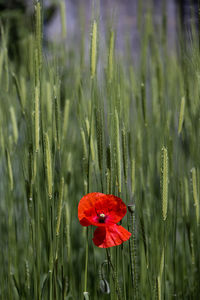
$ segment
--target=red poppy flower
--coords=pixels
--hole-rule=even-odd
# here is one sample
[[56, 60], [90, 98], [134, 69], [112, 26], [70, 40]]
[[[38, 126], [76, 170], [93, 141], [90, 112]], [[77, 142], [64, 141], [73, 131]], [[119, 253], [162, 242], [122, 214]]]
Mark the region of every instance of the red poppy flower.
[[93, 225], [98, 227], [94, 233], [93, 241], [95, 245], [102, 248], [106, 248], [119, 245], [130, 238], [131, 233], [121, 226], [116, 224], [125, 216], [127, 210], [126, 206], [121, 199], [113, 195], [108, 195], [101, 193], [89, 193], [82, 198], [79, 203], [78, 208], [78, 217], [81, 225], [86, 226]]

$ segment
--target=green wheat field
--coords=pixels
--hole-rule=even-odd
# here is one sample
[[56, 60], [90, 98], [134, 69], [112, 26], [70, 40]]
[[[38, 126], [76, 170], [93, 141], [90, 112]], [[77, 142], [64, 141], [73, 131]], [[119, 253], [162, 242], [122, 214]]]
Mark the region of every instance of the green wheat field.
[[[20, 61], [9, 56], [9, 26], [1, 22], [0, 63], [0, 251], [0, 299], [5, 300], [23, 299], [48, 300], [81, 299], [89, 300], [104, 299], [118, 300], [145, 299], [199, 299], [200, 291], [200, 212], [199, 208], [200, 178], [200, 38], [193, 21], [187, 43], [179, 22], [175, 47], [169, 47], [167, 30], [168, 16], [163, 9], [161, 26], [154, 23], [154, 10], [148, 9], [144, 17], [139, 5], [137, 17], [137, 27], [140, 37], [139, 54], [136, 62], [131, 55], [132, 50], [128, 41], [122, 53], [116, 49], [118, 19], [107, 21], [105, 36], [100, 29], [101, 19], [97, 8], [93, 8], [89, 30], [81, 30], [84, 23], [84, 12], [80, 18], [81, 39], [69, 44], [66, 24], [65, 1], [59, 2], [60, 23], [62, 28], [59, 40], [44, 43], [42, 2], [34, 3], [34, 18], [32, 24], [32, 33], [28, 32], [18, 43], [19, 53], [23, 54]], [[83, 227], [79, 223], [77, 211], [79, 200], [88, 192], [100, 192], [121, 197], [129, 209], [121, 225], [132, 233], [131, 239], [116, 247], [102, 249], [95, 246], [92, 241], [95, 226]]]

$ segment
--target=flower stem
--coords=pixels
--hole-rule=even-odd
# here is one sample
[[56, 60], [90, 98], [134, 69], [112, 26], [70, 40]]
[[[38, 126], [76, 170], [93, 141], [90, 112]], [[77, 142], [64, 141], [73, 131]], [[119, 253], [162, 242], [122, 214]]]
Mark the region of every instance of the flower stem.
[[85, 272], [84, 287], [84, 292], [88, 291], [87, 290], [87, 283], [88, 267], [88, 226], [86, 229], [86, 249], [85, 264]]
[[136, 234], [135, 227], [135, 204], [131, 204], [127, 207], [129, 208], [130, 216], [130, 221], [131, 231], [132, 235], [131, 235], [129, 243], [130, 247], [130, 254], [131, 266], [132, 282], [134, 294], [134, 299], [138, 299], [138, 281], [137, 270], [137, 266], [136, 243], [136, 239], [135, 232]]
[[124, 296], [124, 300], [126, 300], [126, 281], [125, 270], [124, 257], [123, 253], [124, 255], [123, 250], [123, 248], [121, 248], [122, 263], [122, 267], [123, 277], [123, 284]]
[[119, 300], [121, 300], [122, 299], [121, 290], [120, 288], [118, 279], [116, 270], [113, 265], [111, 259], [110, 253], [106, 247], [106, 250], [107, 258], [109, 266], [111, 266], [112, 272], [112, 276], [115, 288], [116, 288], [116, 292]]

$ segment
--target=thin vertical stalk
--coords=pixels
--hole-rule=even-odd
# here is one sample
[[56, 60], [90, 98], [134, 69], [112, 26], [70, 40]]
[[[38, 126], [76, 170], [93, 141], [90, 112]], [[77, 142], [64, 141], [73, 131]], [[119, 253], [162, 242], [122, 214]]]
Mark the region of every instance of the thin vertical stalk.
[[66, 15], [66, 10], [65, 1], [63, 0], [61, 0], [59, 4], [60, 4], [60, 12], [61, 22], [62, 34], [62, 38], [63, 40], [66, 39], [67, 33]]
[[162, 197], [162, 210], [163, 220], [165, 221], [167, 217], [168, 198], [168, 153], [166, 148], [164, 146], [162, 149], [162, 168], [161, 170], [162, 174], [161, 179]]
[[116, 154], [117, 158], [116, 156], [117, 164], [117, 173], [118, 179], [117, 177], [118, 186], [118, 190], [120, 194], [121, 192], [121, 151], [120, 142], [119, 125], [119, 119], [117, 110], [115, 108], [115, 127], [116, 133], [115, 131], [116, 137]]
[[114, 52], [115, 36], [113, 29], [110, 33], [110, 41], [109, 45], [108, 60], [108, 79], [109, 83], [111, 83], [113, 78], [114, 66]]
[[46, 134], [45, 132], [44, 137], [45, 155], [45, 165], [46, 169], [47, 185], [48, 195], [51, 200], [52, 197], [52, 187], [53, 183], [52, 166], [51, 151], [49, 139], [47, 132]]
[[111, 260], [111, 256], [109, 251], [106, 247], [106, 253], [108, 262], [110, 267], [111, 267], [112, 271], [112, 277], [116, 291], [118, 298], [118, 300], [122, 300], [121, 290], [120, 288], [118, 279], [116, 271]]
[[95, 76], [96, 72], [97, 56], [97, 24], [96, 20], [94, 20], [92, 26], [91, 42], [90, 49], [90, 68], [91, 78], [92, 80]]
[[35, 8], [36, 14], [36, 48], [38, 52], [38, 64], [39, 70], [41, 70], [42, 64], [42, 16], [41, 12], [42, 10], [40, 1], [37, 1]]
[[181, 133], [184, 120], [185, 108], [185, 97], [182, 97], [181, 102], [179, 117], [178, 132], [179, 136]]
[[138, 299], [138, 281], [137, 266], [137, 262], [136, 243], [136, 239], [135, 220], [135, 204], [129, 204], [128, 207], [130, 214], [130, 218], [131, 234], [132, 234], [129, 241], [130, 249], [130, 253], [131, 269], [132, 283], [133, 289], [134, 299]]
[[195, 210], [196, 214], [196, 218], [197, 226], [199, 225], [199, 203], [197, 191], [197, 182], [196, 169], [194, 168], [193, 167], [191, 171], [192, 175], [192, 187], [193, 195]]
[[9, 152], [7, 149], [6, 152], [7, 166], [9, 181], [10, 190], [12, 191], [13, 189], [13, 174], [11, 161]]
[[85, 252], [86, 250], [85, 261], [85, 268], [84, 283], [84, 292], [87, 292], [87, 285], [88, 269], [88, 226], [86, 229], [86, 247]]
[[39, 92], [39, 88], [37, 85], [35, 88], [35, 101], [34, 118], [34, 125], [35, 141], [35, 152], [38, 152], [39, 150], [40, 134], [40, 116], [39, 109], [40, 105]]

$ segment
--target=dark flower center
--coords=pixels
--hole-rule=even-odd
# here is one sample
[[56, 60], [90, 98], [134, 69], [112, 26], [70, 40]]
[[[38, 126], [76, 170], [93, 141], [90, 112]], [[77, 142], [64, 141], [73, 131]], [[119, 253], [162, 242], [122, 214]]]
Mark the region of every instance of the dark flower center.
[[105, 223], [106, 215], [104, 213], [100, 213], [102, 214], [99, 214], [99, 223]]

